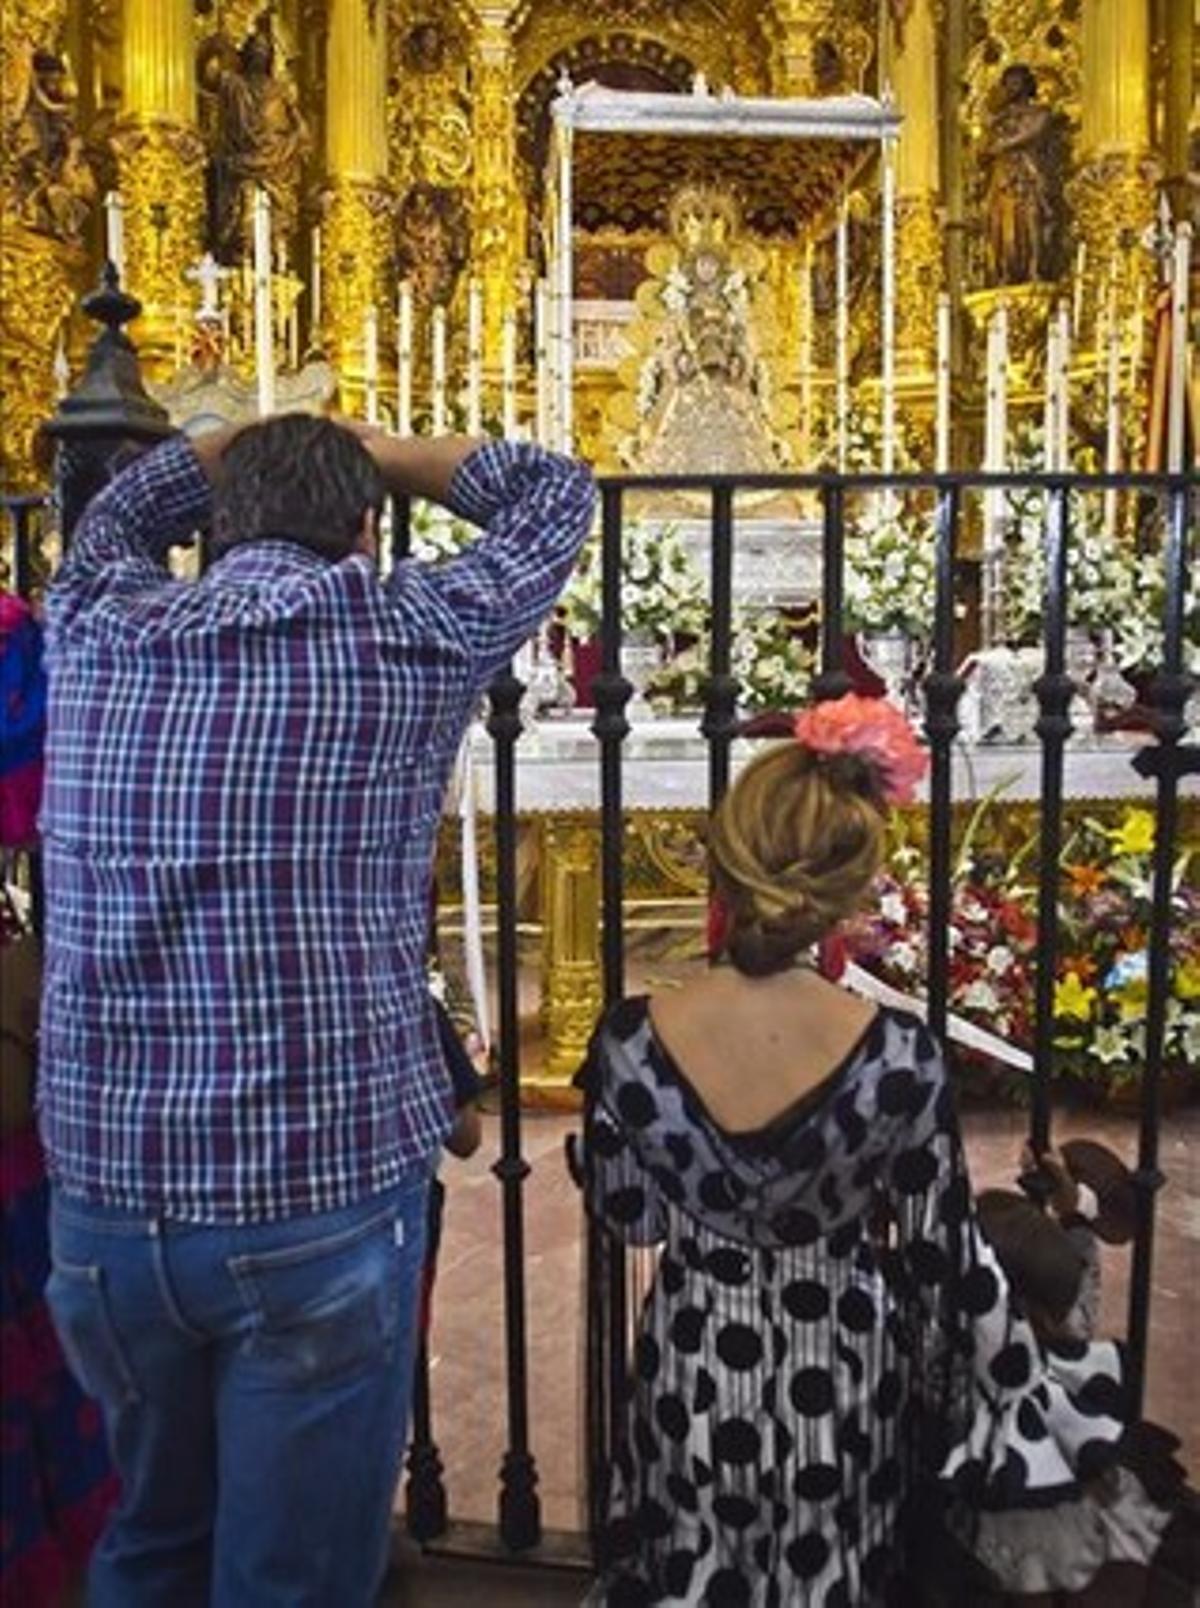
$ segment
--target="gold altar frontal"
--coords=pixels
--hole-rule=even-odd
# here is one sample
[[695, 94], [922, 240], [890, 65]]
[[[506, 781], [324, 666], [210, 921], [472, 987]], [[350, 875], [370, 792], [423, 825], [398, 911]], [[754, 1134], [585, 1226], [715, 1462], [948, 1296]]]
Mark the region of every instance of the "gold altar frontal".
[[[572, 1085], [602, 1006], [601, 823], [595, 809], [523, 813], [519, 818], [518, 876], [520, 929], [526, 945], [536, 944], [538, 1019], [534, 1065], [522, 1071], [522, 1097], [531, 1108], [574, 1109], [580, 1100]], [[651, 929], [670, 934], [673, 954], [698, 962], [703, 954], [707, 882], [704, 849], [707, 811], [699, 808], [628, 809], [624, 815], [625, 933], [631, 935]], [[1035, 798], [992, 802], [981, 811], [975, 801], [956, 802], [953, 811], [953, 840], [959, 846], [970, 822], [976, 821], [975, 852], [1010, 860], [1040, 832], [1040, 805]], [[460, 834], [457, 822], [446, 820], [439, 847], [438, 876], [441, 931], [450, 954], [461, 931], [462, 904]], [[1130, 810], [1149, 805], [1149, 797], [1073, 797], [1064, 804], [1064, 842], [1083, 821], [1093, 821], [1115, 832]], [[926, 858], [931, 818], [925, 806], [896, 810], [890, 830], [892, 842], [910, 845]], [[480, 878], [486, 928], [495, 908], [495, 855], [486, 817], [480, 831]], [[1200, 852], [1200, 796], [1194, 791], [1180, 800], [1180, 851]]]

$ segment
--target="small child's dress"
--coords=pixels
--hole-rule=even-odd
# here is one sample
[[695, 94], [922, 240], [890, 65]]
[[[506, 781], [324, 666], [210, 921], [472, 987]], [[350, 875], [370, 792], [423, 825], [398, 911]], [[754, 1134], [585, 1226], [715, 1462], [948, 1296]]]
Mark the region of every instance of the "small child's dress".
[[[1078, 1495], [1052, 1505], [981, 1512], [970, 1546], [1003, 1590], [1016, 1595], [1082, 1591], [1107, 1564], [1128, 1563], [1150, 1567], [1173, 1513], [1152, 1500], [1138, 1476], [1118, 1461], [1083, 1485]], [[1085, 1381], [1120, 1368], [1120, 1351], [1114, 1342], [1094, 1339], [1099, 1305], [1100, 1263], [1096, 1236], [1085, 1219], [1077, 1216], [1066, 1230], [1084, 1258], [1079, 1295], [1065, 1322], [1068, 1339], [1041, 1342], [1047, 1373], [1075, 1400], [1086, 1406]]]

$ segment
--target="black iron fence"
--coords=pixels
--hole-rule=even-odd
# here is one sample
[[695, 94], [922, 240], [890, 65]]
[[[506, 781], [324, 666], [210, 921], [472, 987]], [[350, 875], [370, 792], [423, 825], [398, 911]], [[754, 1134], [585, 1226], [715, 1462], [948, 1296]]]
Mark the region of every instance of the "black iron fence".
[[[1200, 497], [1195, 476], [1137, 475], [810, 475], [609, 478], [601, 485], [601, 670], [592, 685], [601, 802], [603, 983], [606, 1002], [620, 998], [625, 979], [623, 746], [630, 731], [626, 710], [633, 688], [621, 673], [622, 551], [630, 503], [649, 494], [688, 494], [707, 499], [711, 529], [711, 655], [699, 730], [708, 746], [708, 803], [715, 806], [729, 784], [740, 688], [732, 670], [736, 498], [747, 493], [805, 494], [821, 508], [822, 598], [817, 698], [836, 697], [851, 687], [845, 661], [844, 591], [848, 508], [863, 494], [931, 498], [935, 506], [935, 580], [931, 652], [921, 690], [930, 760], [927, 1013], [935, 1031], [945, 1034], [949, 1005], [949, 934], [952, 903], [952, 761], [964, 684], [956, 672], [955, 593], [971, 500], [984, 492], [1038, 491], [1044, 498], [1046, 578], [1042, 614], [1044, 665], [1036, 686], [1040, 764], [1040, 836], [1034, 1062], [1029, 1133], [1037, 1149], [1051, 1138], [1055, 962], [1058, 950], [1065, 751], [1071, 732], [1072, 678], [1067, 669], [1068, 573], [1073, 511], [1081, 498], [1116, 491], [1136, 504], [1139, 539], [1162, 555], [1163, 604], [1161, 661], [1146, 687], [1147, 741], [1130, 761], [1153, 786], [1156, 827], [1137, 1163], [1133, 1175], [1138, 1207], [1128, 1306], [1128, 1347], [1135, 1402], [1143, 1398], [1151, 1303], [1156, 1197], [1164, 1179], [1159, 1166], [1160, 1098], [1171, 975], [1168, 944], [1181, 782], [1200, 771], [1200, 750], [1185, 745], [1184, 707], [1193, 685], [1185, 667], [1185, 603]], [[533, 1427], [530, 1423], [524, 1194], [529, 1168], [523, 1152], [518, 1001], [516, 788], [523, 686], [510, 670], [491, 688], [489, 722], [494, 764], [501, 1147], [494, 1169], [503, 1197], [507, 1439], [500, 1470], [497, 1519], [500, 1542], [510, 1551], [529, 1552], [543, 1539]], [[629, 1320], [622, 1249], [589, 1229], [585, 1255], [591, 1306], [587, 1319], [585, 1378], [590, 1519], [595, 1526], [626, 1361]], [[434, 1433], [427, 1368], [422, 1358], [406, 1493], [411, 1531], [426, 1542], [444, 1533], [449, 1507]], [[35, 545], [43, 499], [24, 497], [3, 500], [8, 582], [24, 593], [36, 582]], [[406, 553], [410, 510], [401, 503], [394, 508], [393, 553]], [[599, 1312], [608, 1313], [606, 1334], [595, 1332]]]

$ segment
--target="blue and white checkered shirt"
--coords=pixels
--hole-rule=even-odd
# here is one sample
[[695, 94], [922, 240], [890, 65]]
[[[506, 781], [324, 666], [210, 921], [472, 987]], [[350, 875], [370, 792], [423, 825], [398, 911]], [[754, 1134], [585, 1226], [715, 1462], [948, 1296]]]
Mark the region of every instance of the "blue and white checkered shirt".
[[383, 584], [366, 556], [332, 564], [285, 540], [237, 546], [195, 583], [171, 578], [162, 559], [169, 546], [209, 519], [210, 487], [189, 444], [177, 437], [127, 469], [90, 504], [48, 600], [49, 730], [43, 814], [47, 916], [40, 1084], [41, 1129], [53, 1177], [63, 1190], [107, 1205], [198, 1222], [249, 1222], [340, 1207], [386, 1188], [438, 1146], [449, 1125], [449, 1091], [424, 978], [430, 867], [444, 789], [458, 744], [481, 691], [553, 606], [590, 526], [595, 491], [585, 468], [534, 447], [499, 443], [479, 448], [455, 474], [451, 507], [487, 530], [462, 556], [436, 567], [404, 561]]

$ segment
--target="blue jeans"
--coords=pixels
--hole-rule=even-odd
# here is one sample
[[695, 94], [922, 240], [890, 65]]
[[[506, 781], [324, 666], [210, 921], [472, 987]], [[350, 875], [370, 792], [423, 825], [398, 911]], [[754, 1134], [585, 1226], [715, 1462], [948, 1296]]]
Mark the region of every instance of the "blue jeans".
[[396, 1188], [341, 1210], [249, 1226], [196, 1226], [97, 1207], [59, 1192], [51, 1210], [52, 1272], [46, 1294], [64, 1350], [83, 1388], [101, 1403], [123, 1490], [119, 1506], [91, 1561], [89, 1608], [370, 1608], [386, 1570], [391, 1512], [407, 1427], [430, 1171], [422, 1167]]

